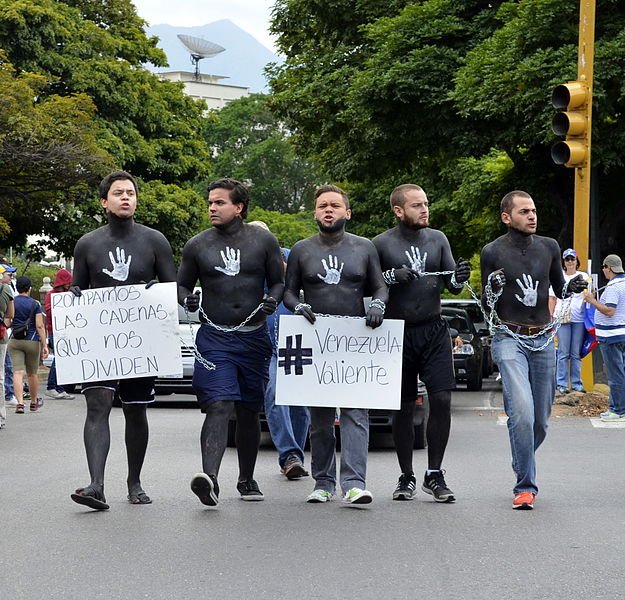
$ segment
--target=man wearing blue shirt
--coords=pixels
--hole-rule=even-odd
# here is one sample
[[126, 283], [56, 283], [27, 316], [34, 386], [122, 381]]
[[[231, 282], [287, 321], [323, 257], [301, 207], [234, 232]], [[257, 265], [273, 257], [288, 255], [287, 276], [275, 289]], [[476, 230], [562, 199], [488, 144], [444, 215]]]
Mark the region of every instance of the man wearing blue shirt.
[[597, 309], [595, 321], [596, 333], [600, 348], [606, 368], [608, 383], [610, 389], [609, 408], [607, 412], [601, 414], [601, 419], [605, 421], [625, 421], [625, 276], [621, 258], [614, 254], [609, 254], [604, 260], [602, 264], [603, 273], [608, 281], [607, 285], [598, 302], [592, 293], [585, 292], [584, 299]]

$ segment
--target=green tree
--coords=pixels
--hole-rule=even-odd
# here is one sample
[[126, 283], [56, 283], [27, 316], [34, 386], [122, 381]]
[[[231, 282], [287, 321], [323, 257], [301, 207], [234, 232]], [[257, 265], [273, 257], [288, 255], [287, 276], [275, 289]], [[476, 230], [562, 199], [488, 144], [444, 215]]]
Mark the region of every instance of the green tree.
[[[206, 175], [210, 154], [202, 135], [206, 105], [185, 95], [181, 84], [163, 81], [142, 66], [149, 62], [161, 67], [166, 64], [164, 53], [156, 47], [157, 39], [147, 37], [144, 30], [145, 22], [139, 18], [130, 0], [36, 0], [0, 0], [0, 44], [19, 73], [32, 72], [43, 76], [49, 83], [38, 95], [36, 101], [43, 102], [50, 96], [89, 97], [95, 109], [90, 119], [99, 150], [109, 154], [117, 167], [127, 170], [147, 183], [153, 181], [180, 188], [179, 192], [191, 187], [191, 182]], [[52, 219], [42, 219], [44, 231], [59, 249], [71, 246], [74, 239], [93, 225], [85, 222], [85, 215], [93, 213], [94, 191], [92, 187], [69, 195], [75, 206], [67, 207], [68, 215], [55, 212]], [[169, 202], [170, 218], [160, 219], [159, 226], [171, 229], [171, 222], [178, 215]], [[192, 234], [194, 225], [190, 218], [175, 226]], [[66, 217], [81, 228], [67, 232]], [[167, 193], [176, 195], [173, 188], [167, 188]]]
[[[432, 0], [389, 2], [378, 0], [335, 0], [326, 4], [312, 0], [280, 0], [275, 7], [272, 27], [286, 61], [270, 69], [274, 111], [293, 132], [299, 148], [324, 168], [334, 178], [349, 181], [353, 194], [356, 225], [367, 236], [388, 224], [386, 196], [395, 185], [411, 181], [422, 184], [432, 200], [432, 223], [450, 233], [453, 247], [467, 256], [500, 231], [497, 205], [504, 193], [514, 188], [528, 189], [539, 205], [542, 233], [554, 235], [564, 244], [571, 244], [572, 170], [553, 165], [548, 151], [552, 141], [550, 96], [553, 85], [576, 77], [578, 3], [561, 0], [473, 1]], [[622, 155], [625, 52], [625, 5], [614, 0], [598, 0], [593, 154], [602, 205], [603, 246], [612, 246], [625, 221], [625, 208], [616, 201], [622, 173]]]
[[250, 188], [254, 204], [269, 210], [288, 212], [295, 212], [310, 206], [314, 189], [323, 179], [311, 161], [303, 159], [296, 155], [294, 146], [290, 142], [289, 133], [270, 111], [267, 105], [267, 96], [259, 93], [232, 101], [220, 110], [212, 112], [206, 127], [206, 141], [213, 150], [214, 157], [211, 169], [211, 178], [230, 176], [245, 182]]
[[310, 212], [302, 212], [294, 214], [285, 214], [280, 212], [267, 210], [260, 207], [255, 207], [250, 210], [247, 221], [262, 221], [267, 225], [272, 233], [276, 236], [282, 247], [291, 248], [297, 241], [311, 236], [317, 233], [318, 229]]

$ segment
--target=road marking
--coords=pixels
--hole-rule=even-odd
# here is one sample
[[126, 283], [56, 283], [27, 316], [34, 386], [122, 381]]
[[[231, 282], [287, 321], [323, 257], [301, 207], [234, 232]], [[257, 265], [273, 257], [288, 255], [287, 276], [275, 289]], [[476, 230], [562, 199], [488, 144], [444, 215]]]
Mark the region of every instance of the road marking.
[[589, 418], [590, 421], [593, 427], [598, 428], [615, 428], [619, 429], [620, 428], [625, 429], [625, 421], [611, 422], [607, 421], [603, 421], [599, 418]]

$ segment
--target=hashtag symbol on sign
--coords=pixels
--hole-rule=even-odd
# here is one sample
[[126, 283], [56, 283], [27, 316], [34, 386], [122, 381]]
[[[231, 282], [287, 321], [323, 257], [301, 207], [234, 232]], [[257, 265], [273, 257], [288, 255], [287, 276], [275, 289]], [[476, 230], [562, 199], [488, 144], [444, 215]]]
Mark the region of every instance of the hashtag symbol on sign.
[[[285, 375], [290, 375], [293, 367], [296, 375], [303, 375], [303, 366], [312, 364], [312, 355], [312, 348], [301, 348], [302, 334], [297, 334], [296, 336], [286, 336], [286, 347], [278, 350], [279, 361], [278, 366], [284, 368]], [[293, 337], [295, 337], [295, 347], [293, 347]]]

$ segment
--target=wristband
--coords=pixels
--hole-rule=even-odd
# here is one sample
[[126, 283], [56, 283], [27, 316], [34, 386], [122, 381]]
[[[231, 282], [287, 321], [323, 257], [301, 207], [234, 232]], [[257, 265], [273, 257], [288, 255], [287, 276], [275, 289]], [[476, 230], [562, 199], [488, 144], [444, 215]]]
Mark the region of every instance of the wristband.
[[301, 309], [306, 308], [311, 309], [311, 307], [309, 304], [305, 303], [299, 303], [295, 306], [294, 311], [294, 313], [297, 314]]

